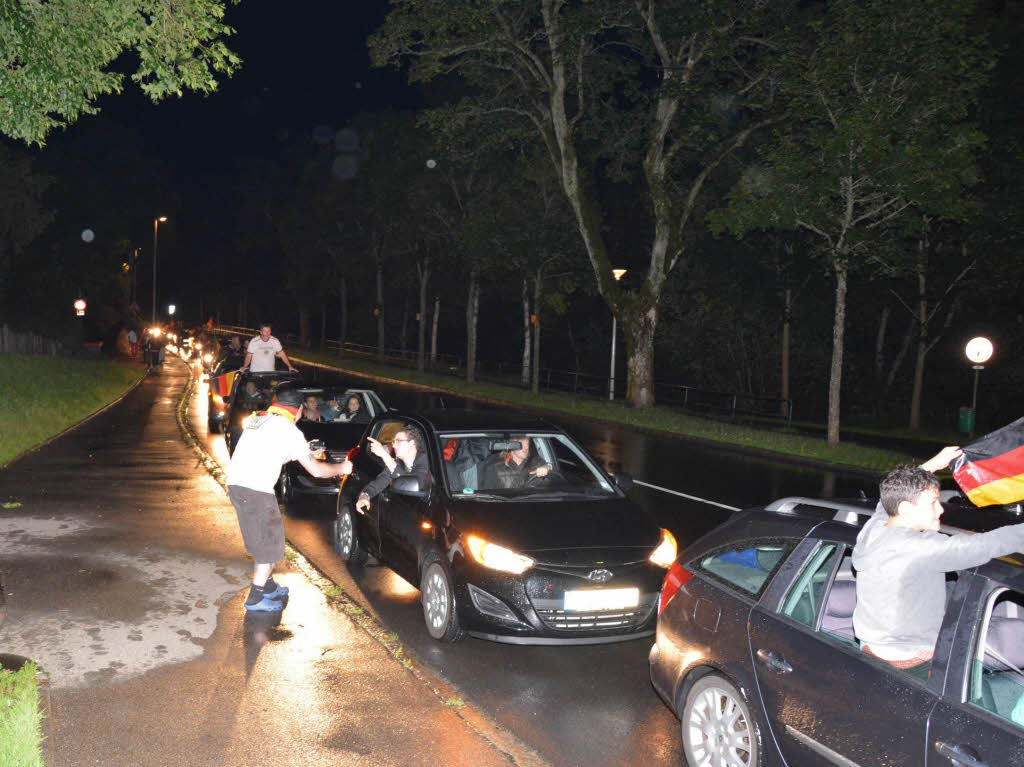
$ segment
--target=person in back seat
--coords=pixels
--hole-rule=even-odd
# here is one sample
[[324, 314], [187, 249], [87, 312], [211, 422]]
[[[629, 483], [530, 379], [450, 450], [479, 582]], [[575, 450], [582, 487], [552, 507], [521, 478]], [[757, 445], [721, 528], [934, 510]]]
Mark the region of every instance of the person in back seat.
[[923, 680], [927, 678], [936, 641], [943, 621], [946, 600], [945, 573], [977, 566], [993, 558], [1024, 549], [1024, 523], [983, 533], [946, 536], [939, 532], [939, 519], [944, 510], [939, 501], [939, 480], [927, 467], [934, 466], [935, 459], [944, 458], [947, 463], [960, 454], [959, 448], [948, 448], [922, 467], [902, 466], [890, 471], [881, 481], [880, 492], [884, 514], [876, 513], [859, 533], [851, 561], [857, 572], [856, 587], [857, 602], [853, 614], [854, 630], [863, 650]]

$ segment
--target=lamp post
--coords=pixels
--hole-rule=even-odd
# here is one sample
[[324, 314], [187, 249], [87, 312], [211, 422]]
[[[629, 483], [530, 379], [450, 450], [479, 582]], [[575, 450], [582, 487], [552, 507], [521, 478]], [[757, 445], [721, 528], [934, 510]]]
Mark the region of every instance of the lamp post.
[[[614, 401], [615, 385], [616, 340], [617, 332], [617, 316], [613, 313], [613, 320], [611, 342], [611, 355], [609, 381], [609, 401]], [[612, 274], [618, 283], [627, 271], [626, 269], [613, 269]]]
[[973, 363], [974, 376], [971, 413], [971, 426], [968, 437], [973, 436], [976, 417], [976, 404], [978, 384], [980, 371], [984, 369], [984, 363], [990, 359], [993, 353], [993, 343], [985, 337], [977, 337], [970, 340], [966, 345], [965, 352], [968, 359]]
[[156, 293], [157, 257], [158, 229], [159, 223], [168, 221], [167, 216], [161, 216], [154, 219], [153, 223], [154, 227], [153, 234], [153, 267], [152, 290], [152, 323], [155, 327], [157, 315]]

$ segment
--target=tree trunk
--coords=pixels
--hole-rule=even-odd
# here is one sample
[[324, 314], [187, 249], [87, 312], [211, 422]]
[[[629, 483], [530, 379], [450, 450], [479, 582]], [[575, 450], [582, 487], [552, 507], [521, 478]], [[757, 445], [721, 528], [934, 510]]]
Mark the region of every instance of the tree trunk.
[[377, 360], [382, 362], [384, 358], [385, 328], [383, 305], [382, 266], [378, 258], [376, 269], [376, 304], [375, 311], [377, 323]]
[[479, 304], [479, 293], [478, 272], [475, 266], [470, 274], [466, 314], [467, 328], [467, 346], [466, 377], [467, 383], [474, 383], [476, 368], [477, 324]]
[[435, 295], [435, 301], [432, 322], [431, 342], [430, 355], [431, 371], [436, 370], [437, 356], [437, 347], [438, 327], [440, 308], [440, 297]]
[[311, 331], [310, 324], [311, 318], [309, 309], [305, 304], [300, 304], [299, 309], [299, 339], [300, 347], [304, 349], [308, 349], [311, 342]]
[[326, 335], [327, 313], [327, 306], [325, 301], [322, 307], [322, 318], [321, 327], [320, 346], [321, 350], [325, 348], [326, 344]]
[[653, 406], [655, 402], [653, 373], [654, 367], [654, 339], [658, 318], [657, 302], [646, 307], [620, 314], [620, 321], [623, 327], [627, 350], [627, 395], [633, 407], [642, 408]]
[[417, 318], [418, 326], [417, 371], [424, 372], [426, 365], [426, 332], [428, 317], [427, 295], [430, 272], [430, 258], [427, 254], [417, 266], [419, 277], [419, 306]]
[[887, 303], [883, 308], [879, 322], [875, 345], [875, 363], [874, 363], [876, 383], [876, 389], [880, 390], [884, 379], [884, 348], [888, 322], [891, 312], [891, 308]]
[[407, 294], [403, 298], [403, 308], [400, 329], [400, 342], [401, 354], [403, 361], [406, 357], [408, 351], [407, 334], [409, 311], [409, 299]]
[[920, 260], [918, 266], [917, 337], [917, 348], [915, 358], [915, 365], [909, 422], [909, 429], [916, 432], [920, 427], [920, 414], [925, 356], [927, 352], [928, 332], [928, 320], [925, 271]]
[[792, 303], [792, 289], [786, 288], [784, 295], [784, 303], [781, 345], [781, 386], [780, 395], [783, 401], [780, 405], [780, 413], [782, 417], [790, 418], [790, 338]]
[[836, 447], [839, 443], [840, 413], [840, 399], [844, 345], [845, 319], [848, 275], [845, 263], [836, 253], [833, 264], [836, 275], [836, 283], [833, 332], [833, 345], [828, 392], [827, 439], [828, 447]]
[[541, 293], [543, 281], [543, 265], [538, 270], [534, 280], [534, 293], [533, 300], [534, 314], [531, 318], [533, 331], [532, 353], [533, 357], [532, 367], [531, 390], [534, 394], [539, 394], [541, 323], [540, 319]]
[[523, 346], [521, 376], [521, 384], [525, 387], [530, 384], [531, 337], [530, 308], [528, 278], [524, 277], [522, 283], [521, 297], [523, 313]]
[[343, 275], [340, 279], [339, 293], [340, 301], [340, 329], [338, 343], [338, 358], [344, 357], [344, 349], [346, 341], [348, 318], [347, 287], [347, 280]]

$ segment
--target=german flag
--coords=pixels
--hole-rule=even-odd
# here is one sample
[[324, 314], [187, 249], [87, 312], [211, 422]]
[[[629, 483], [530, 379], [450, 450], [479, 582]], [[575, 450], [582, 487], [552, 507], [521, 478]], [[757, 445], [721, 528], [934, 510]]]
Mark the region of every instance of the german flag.
[[234, 370], [215, 377], [210, 383], [215, 400], [219, 400], [218, 404], [223, 404], [230, 394], [234, 378], [236, 374]]
[[963, 447], [963, 455], [954, 462], [953, 477], [972, 502], [978, 507], [1000, 504], [1009, 504], [1024, 500], [1024, 417]]

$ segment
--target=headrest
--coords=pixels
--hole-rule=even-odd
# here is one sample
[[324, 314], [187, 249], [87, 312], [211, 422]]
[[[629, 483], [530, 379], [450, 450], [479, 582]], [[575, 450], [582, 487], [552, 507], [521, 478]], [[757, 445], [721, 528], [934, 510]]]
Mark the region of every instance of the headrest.
[[829, 616], [846, 618], [852, 616], [857, 602], [855, 581], [849, 580], [835, 580], [831, 589], [826, 606], [825, 614]]
[[[1007, 618], [992, 616], [989, 622], [989, 627], [986, 639], [986, 645], [1019, 669], [1024, 668], [1024, 620], [1016, 618]], [[1002, 671], [1011, 670], [1007, 664], [986, 652], [985, 663], [992, 668]]]

